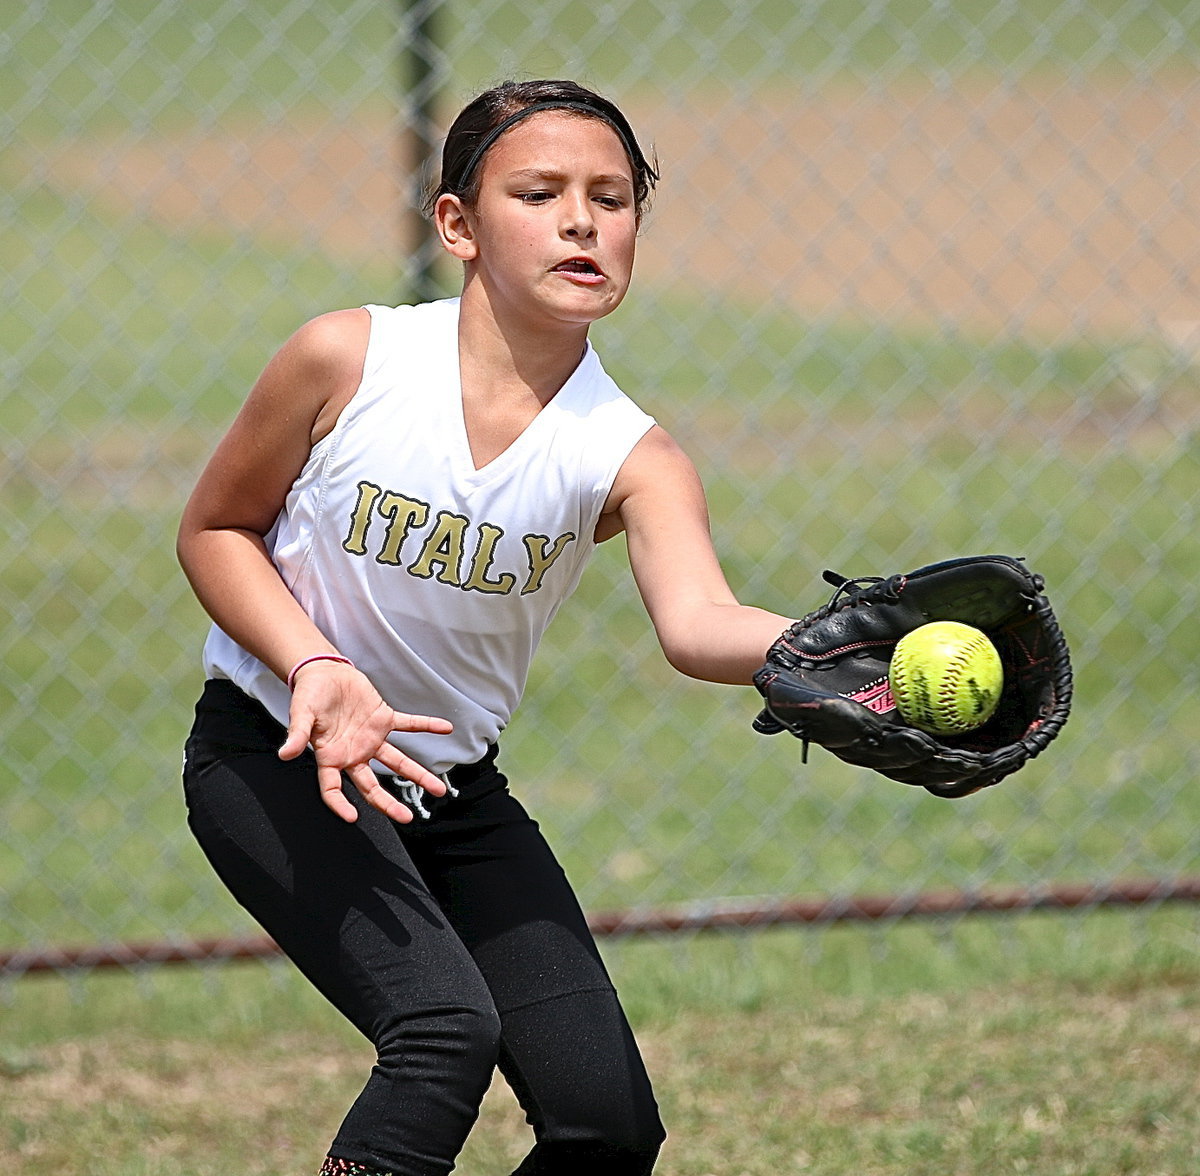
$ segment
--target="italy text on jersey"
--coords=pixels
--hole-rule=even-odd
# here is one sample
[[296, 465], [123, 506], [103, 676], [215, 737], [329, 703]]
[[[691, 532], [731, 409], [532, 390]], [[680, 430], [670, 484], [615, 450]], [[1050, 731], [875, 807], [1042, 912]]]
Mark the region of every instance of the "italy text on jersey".
[[405, 569], [410, 575], [466, 590], [505, 595], [518, 589], [523, 596], [540, 590], [546, 574], [578, 536], [569, 531], [555, 537], [528, 533], [521, 537], [526, 567], [496, 571], [497, 547], [505, 530], [487, 521], [475, 522], [459, 513], [441, 509], [431, 518], [431, 504], [364, 480], [358, 483], [358, 492], [342, 547], [349, 555], [374, 558], [377, 563]]

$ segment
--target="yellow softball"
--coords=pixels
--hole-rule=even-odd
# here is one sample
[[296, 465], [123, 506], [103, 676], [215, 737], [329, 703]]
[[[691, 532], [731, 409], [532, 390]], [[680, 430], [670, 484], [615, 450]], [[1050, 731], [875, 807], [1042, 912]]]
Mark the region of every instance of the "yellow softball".
[[898, 711], [906, 722], [929, 733], [947, 735], [969, 731], [987, 721], [995, 711], [1003, 685], [1003, 670], [999, 653], [986, 634], [973, 626], [953, 621], [930, 622], [906, 634], [896, 645], [889, 667], [889, 683]]

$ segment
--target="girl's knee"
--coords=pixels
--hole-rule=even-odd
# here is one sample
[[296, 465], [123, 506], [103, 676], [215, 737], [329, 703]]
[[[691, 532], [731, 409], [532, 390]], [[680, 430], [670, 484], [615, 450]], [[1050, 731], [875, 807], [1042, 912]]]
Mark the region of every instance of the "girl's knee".
[[402, 1069], [407, 1073], [445, 1069], [462, 1073], [479, 1070], [490, 1074], [497, 1060], [501, 1031], [500, 1018], [489, 998], [447, 1005], [430, 1006], [419, 1010], [397, 1008], [374, 1037], [381, 1069]]
[[496, 1066], [502, 1029], [499, 1015], [489, 998], [472, 1005], [467, 1005], [447, 1011], [437, 1019], [451, 1046], [487, 1068], [489, 1073]]

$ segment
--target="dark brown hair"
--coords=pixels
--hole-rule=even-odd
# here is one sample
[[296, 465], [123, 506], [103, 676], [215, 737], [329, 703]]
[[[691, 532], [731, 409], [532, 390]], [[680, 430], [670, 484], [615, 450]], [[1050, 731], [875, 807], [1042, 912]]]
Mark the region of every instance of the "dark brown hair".
[[507, 81], [480, 94], [464, 107], [449, 129], [442, 151], [440, 179], [431, 188], [425, 202], [425, 211], [430, 214], [442, 194], [456, 195], [469, 205], [477, 200], [482, 158], [508, 128], [526, 116], [542, 110], [561, 110], [609, 124], [623, 144], [633, 175], [635, 209], [639, 216], [644, 212], [659, 175], [655, 168], [646, 158], [626, 117], [613, 102], [572, 81], [564, 80]]

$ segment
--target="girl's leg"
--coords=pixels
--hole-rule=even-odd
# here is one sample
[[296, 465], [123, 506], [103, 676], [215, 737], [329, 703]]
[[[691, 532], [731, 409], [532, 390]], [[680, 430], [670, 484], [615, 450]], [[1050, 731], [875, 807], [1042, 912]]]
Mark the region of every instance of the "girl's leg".
[[535, 1130], [536, 1145], [516, 1172], [521, 1176], [639, 1176], [650, 1173], [665, 1135], [643, 1061], [572, 889], [534, 821], [507, 791], [505, 777], [496, 772], [464, 791], [460, 799], [439, 806], [434, 820], [404, 827], [400, 832], [417, 866], [485, 977], [502, 1022], [500, 1065]]
[[495, 1064], [500, 1023], [482, 976], [420, 878], [388, 819], [361, 803], [359, 821], [351, 826], [333, 815], [319, 799], [310, 756], [286, 764], [275, 755], [283, 730], [230, 684], [209, 684], [200, 703], [184, 769], [190, 825], [223, 881], [318, 989], [374, 1043], [379, 1059], [329, 1152], [368, 1171], [405, 1176], [445, 1176], [475, 1120]]

